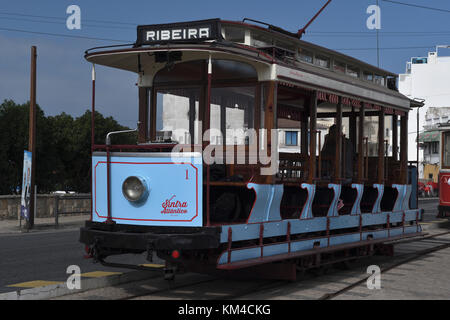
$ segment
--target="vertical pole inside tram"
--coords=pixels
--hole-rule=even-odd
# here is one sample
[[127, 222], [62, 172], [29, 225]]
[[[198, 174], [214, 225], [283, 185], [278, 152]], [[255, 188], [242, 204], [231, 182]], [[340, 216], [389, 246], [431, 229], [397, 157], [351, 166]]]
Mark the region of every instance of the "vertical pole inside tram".
[[[207, 94], [206, 113], [205, 117], [206, 117], [207, 126], [207, 130], [211, 129], [210, 128], [210, 115], [211, 95], [211, 91], [212, 69], [212, 64], [211, 55], [209, 56], [208, 65], [207, 86]], [[207, 187], [206, 194], [207, 200], [206, 198], [207, 204], [207, 226], [210, 226], [210, 167], [208, 162], [207, 167]], [[210, 144], [210, 140], [211, 138], [209, 135], [208, 140]]]

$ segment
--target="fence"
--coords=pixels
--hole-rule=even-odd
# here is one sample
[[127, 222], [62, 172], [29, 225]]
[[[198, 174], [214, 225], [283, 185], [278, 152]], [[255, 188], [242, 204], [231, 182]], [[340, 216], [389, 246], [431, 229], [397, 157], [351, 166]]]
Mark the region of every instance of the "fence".
[[[59, 215], [65, 214], [89, 214], [91, 211], [91, 194], [80, 194], [78, 195], [54, 195], [54, 209], [55, 225], [58, 226], [59, 224]], [[82, 202], [88, 202], [89, 205], [87, 206]], [[67, 203], [69, 203], [72, 202], [72, 206], [68, 206]]]
[[[54, 217], [56, 225], [60, 215], [83, 214], [88, 214], [91, 210], [91, 194], [66, 194], [62, 195], [50, 194], [39, 194], [37, 196], [35, 218], [50, 218]], [[0, 220], [4, 220], [6, 219], [11, 220], [20, 219], [20, 209], [21, 195], [4, 195], [0, 197]]]

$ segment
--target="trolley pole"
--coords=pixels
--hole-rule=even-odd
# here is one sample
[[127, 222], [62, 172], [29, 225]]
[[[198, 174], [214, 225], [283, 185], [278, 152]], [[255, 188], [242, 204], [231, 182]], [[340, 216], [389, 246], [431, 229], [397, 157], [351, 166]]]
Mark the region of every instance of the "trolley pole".
[[34, 225], [35, 209], [35, 168], [36, 156], [35, 152], [36, 146], [36, 63], [37, 53], [36, 46], [31, 46], [31, 61], [30, 84], [30, 98], [29, 121], [29, 137], [28, 150], [32, 153], [31, 170], [30, 202], [29, 215], [29, 219], [26, 225], [26, 229], [32, 229]]

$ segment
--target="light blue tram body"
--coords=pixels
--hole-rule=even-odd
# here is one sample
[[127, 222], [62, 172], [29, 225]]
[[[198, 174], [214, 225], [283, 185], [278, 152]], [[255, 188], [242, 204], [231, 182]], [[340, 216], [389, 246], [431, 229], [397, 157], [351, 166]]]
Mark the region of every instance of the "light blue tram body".
[[[239, 249], [223, 252], [218, 259], [218, 266], [251, 259], [262, 258], [320, 248], [356, 243], [369, 239], [378, 240], [421, 233], [421, 227], [417, 222], [421, 219], [422, 211], [418, 209], [410, 209], [411, 185], [395, 185], [398, 195], [392, 212], [381, 212], [380, 203], [383, 196], [384, 186], [379, 184], [373, 185], [379, 192], [371, 213], [361, 213], [360, 205], [364, 188], [362, 184], [352, 184], [357, 191], [357, 196], [352, 206], [351, 215], [339, 215], [337, 204], [340, 194], [341, 184], [329, 184], [329, 188], [334, 191], [334, 197], [326, 217], [313, 217], [312, 206], [315, 194], [316, 185], [304, 183], [299, 187], [308, 191], [308, 197], [304, 205], [299, 219], [281, 219], [280, 205], [283, 194], [283, 184], [262, 184], [248, 183], [247, 188], [255, 191], [255, 202], [246, 223], [220, 225], [220, 243], [228, 244], [230, 229], [233, 242], [259, 239], [263, 225], [262, 233], [264, 238], [287, 236], [289, 223], [290, 235], [354, 228], [361, 228], [391, 224], [403, 224], [398, 227], [391, 227], [387, 229], [321, 237], [305, 240], [292, 241], [289, 248], [288, 243], [281, 243], [265, 246], [262, 253], [259, 247]], [[146, 226], [204, 227], [203, 196], [203, 180], [202, 159], [200, 154], [150, 154], [113, 153], [111, 157], [111, 197], [112, 219], [119, 224]], [[92, 157], [93, 177], [93, 195], [92, 220], [96, 222], [105, 222], [107, 218], [107, 203], [106, 154], [98, 153]], [[149, 191], [145, 200], [137, 204], [132, 204], [124, 198], [121, 188], [123, 181], [130, 175], [140, 176], [147, 182]], [[178, 208], [165, 205], [176, 201], [187, 206]]]
[[[201, 156], [197, 154], [167, 154], [155, 153], [151, 154], [113, 153], [111, 157], [111, 190], [111, 218], [118, 223], [145, 226], [162, 226], [166, 225], [200, 227], [203, 223], [202, 205], [203, 201], [202, 186], [203, 169]], [[107, 183], [107, 159], [106, 154], [100, 153], [92, 157], [93, 174], [92, 185], [93, 195], [92, 220], [96, 222], [105, 222], [108, 216]], [[122, 189], [123, 181], [131, 175], [142, 177], [147, 184], [148, 192], [145, 199], [138, 203], [132, 203], [123, 196]]]

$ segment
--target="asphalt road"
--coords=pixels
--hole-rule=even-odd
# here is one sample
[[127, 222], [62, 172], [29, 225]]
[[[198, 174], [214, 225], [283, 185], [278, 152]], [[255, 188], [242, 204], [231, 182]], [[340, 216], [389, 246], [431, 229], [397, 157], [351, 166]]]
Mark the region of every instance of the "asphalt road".
[[426, 222], [430, 221], [434, 221], [437, 219], [437, 215], [438, 213], [437, 209], [439, 202], [440, 201], [436, 198], [429, 199], [425, 198], [421, 200], [419, 200], [419, 208], [423, 208], [424, 210], [424, 217], [423, 221]]
[[[15, 287], [7, 287], [10, 285], [30, 281], [40, 280], [49, 281], [66, 281], [69, 275], [66, 272], [68, 266], [72, 265], [76, 265], [80, 267], [82, 273], [94, 271], [128, 271], [125, 269], [109, 268], [105, 267], [100, 264], [94, 264], [91, 259], [84, 259], [84, 248], [82, 244], [78, 242], [79, 229], [68, 229], [41, 231], [31, 233], [9, 234], [0, 234], [0, 292], [5, 292], [14, 291]], [[419, 207], [424, 208], [425, 212], [424, 217], [424, 222], [436, 220], [438, 200], [434, 199], [419, 201]], [[141, 264], [148, 263], [143, 255], [125, 255], [127, 256], [114, 257], [110, 260], [124, 263], [137, 264]]]
[[[124, 269], [108, 268], [84, 258], [84, 246], [78, 242], [79, 233], [79, 229], [64, 229], [62, 230], [42, 231], [30, 233], [14, 234], [4, 234], [0, 235], [0, 292], [7, 292], [14, 291], [15, 287], [8, 287], [8, 285], [37, 280], [52, 281], [66, 281], [69, 275], [66, 272], [68, 266], [73, 265], [79, 266], [82, 273], [94, 271], [127, 271]], [[123, 262], [139, 264], [148, 263], [143, 256], [137, 255], [130, 255], [125, 257]]]

